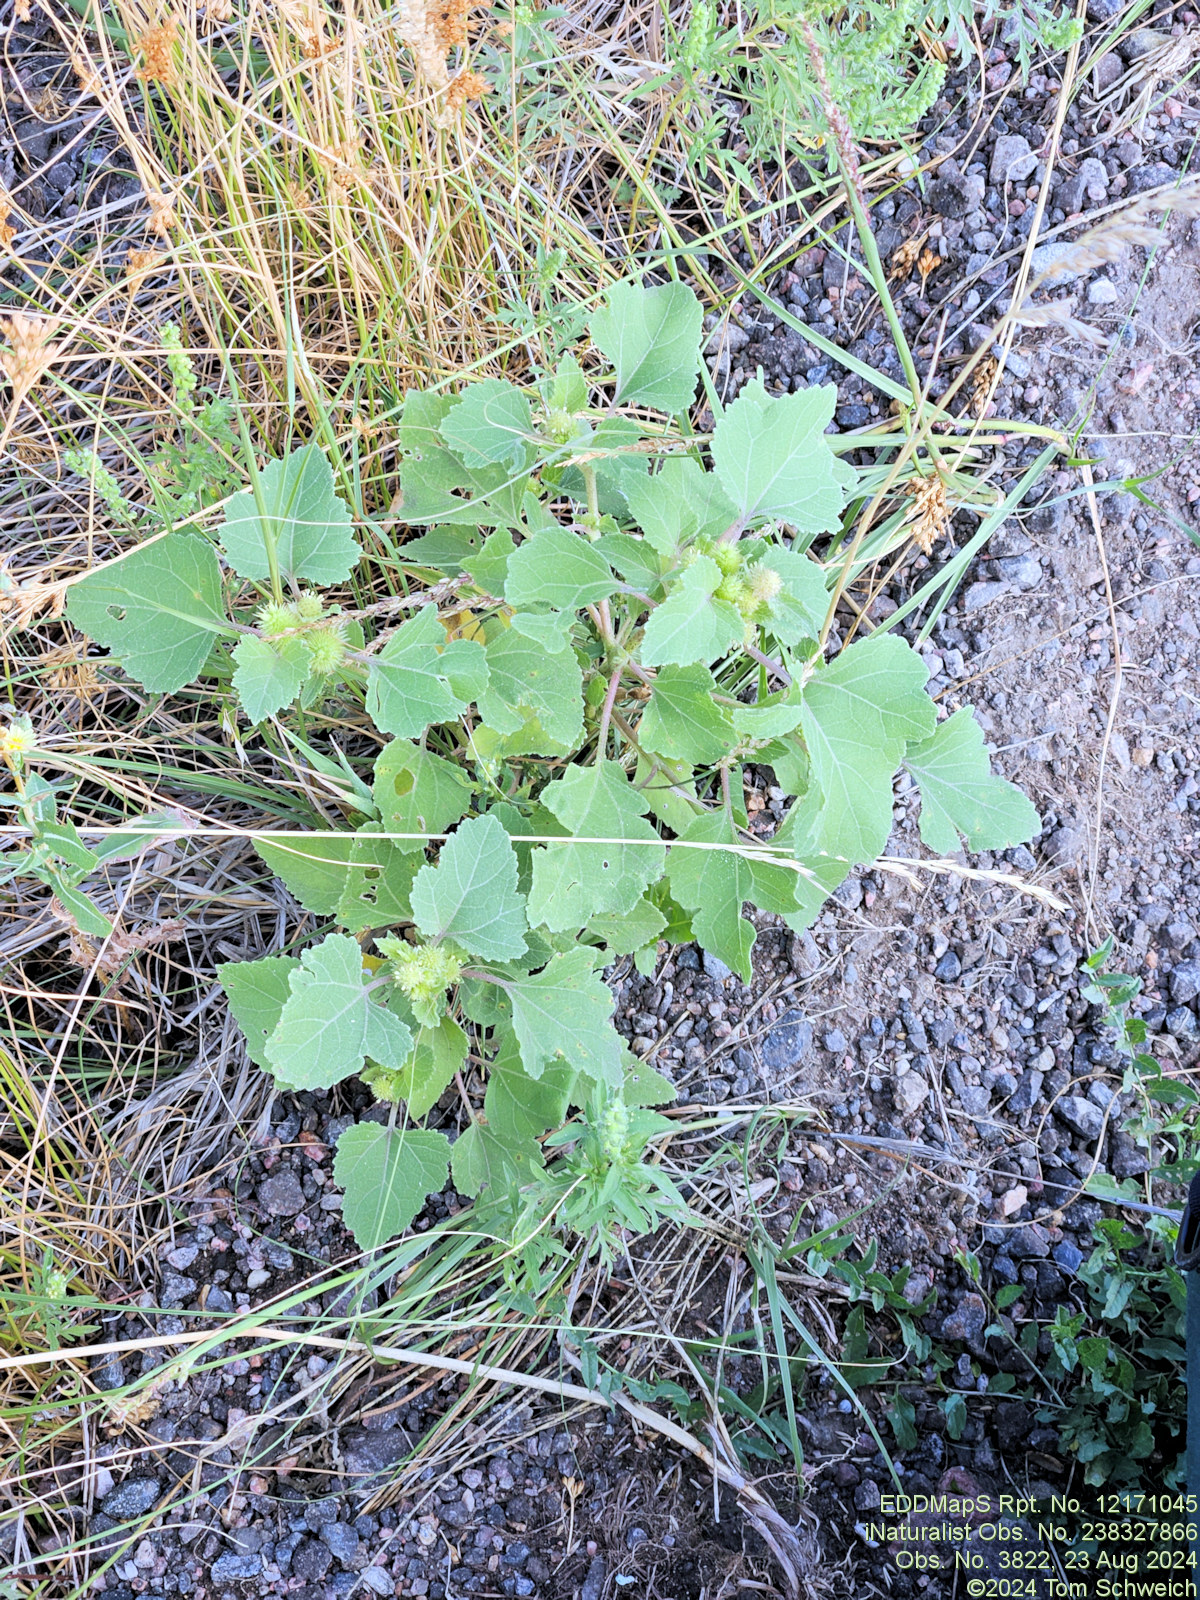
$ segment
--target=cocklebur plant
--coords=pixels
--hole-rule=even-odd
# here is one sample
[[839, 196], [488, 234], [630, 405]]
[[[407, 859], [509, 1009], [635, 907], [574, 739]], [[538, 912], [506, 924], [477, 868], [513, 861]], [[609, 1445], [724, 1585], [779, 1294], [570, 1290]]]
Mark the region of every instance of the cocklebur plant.
[[[597, 386], [570, 355], [528, 389], [491, 377], [454, 393], [410, 392], [398, 428], [400, 510], [411, 536], [386, 559], [410, 580], [395, 606], [343, 614], [330, 590], [371, 570], [324, 455], [311, 443], [265, 466], [233, 500], [215, 537], [173, 531], [106, 565], [72, 587], [68, 615], [147, 689], [168, 694], [195, 682], [235, 695], [250, 721], [289, 716], [298, 704], [354, 705], [389, 742], [345, 790], [346, 831], [256, 836], [258, 852], [324, 930], [302, 953], [226, 964], [219, 974], [254, 1061], [288, 1089], [324, 1089], [357, 1074], [381, 1102], [377, 1114], [340, 1135], [335, 1163], [347, 1223], [366, 1249], [395, 1236], [446, 1179], [514, 1219], [541, 1193], [603, 1250], [613, 1227], [648, 1228], [683, 1202], [643, 1157], [661, 1127], [647, 1107], [674, 1097], [670, 1083], [635, 1060], [616, 1031], [602, 970], [627, 954], [649, 971], [660, 941], [700, 943], [748, 980], [755, 933], [746, 902], [803, 929], [851, 869], [880, 855], [891, 827], [893, 777], [905, 765], [920, 785], [924, 842], [939, 852], [1013, 845], [1037, 831], [1037, 815], [1018, 790], [993, 775], [969, 708], [939, 723], [921, 659], [902, 638], [879, 632], [824, 660], [820, 641], [832, 597], [814, 546], [840, 528], [856, 475], [828, 446], [833, 387], [774, 397], [751, 381], [700, 442], [677, 426], [693, 402], [700, 370], [701, 306], [687, 286], [617, 287], [590, 324], [591, 343], [610, 371]], [[769, 842], [749, 831], [742, 784], [746, 761], [771, 768], [792, 803]], [[468, 1057], [487, 1087], [456, 1141], [422, 1123], [452, 1083], [467, 1106]]]

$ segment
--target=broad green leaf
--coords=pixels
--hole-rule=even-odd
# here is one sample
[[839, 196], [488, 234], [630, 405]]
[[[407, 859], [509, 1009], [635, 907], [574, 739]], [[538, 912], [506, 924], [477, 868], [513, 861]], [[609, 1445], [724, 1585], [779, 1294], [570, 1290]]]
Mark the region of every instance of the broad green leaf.
[[440, 570], [448, 576], [458, 576], [480, 552], [483, 542], [479, 528], [467, 526], [432, 527], [424, 536], [407, 540], [400, 548], [399, 559], [405, 563]]
[[506, 1144], [514, 1148], [525, 1146], [533, 1155], [538, 1153], [535, 1141], [549, 1130], [559, 1127], [566, 1119], [577, 1075], [567, 1064], [547, 1065], [538, 1078], [532, 1078], [522, 1067], [517, 1037], [510, 1028], [503, 1031], [495, 1059], [489, 1069], [484, 1108], [487, 1123]]
[[594, 547], [610, 564], [625, 583], [651, 599], [657, 598], [655, 591], [661, 589], [663, 561], [650, 542], [625, 533], [611, 533], [601, 537]]
[[94, 870], [99, 864], [99, 856], [84, 844], [75, 825], [69, 821], [46, 820], [37, 824], [35, 836], [36, 840], [50, 847], [56, 857], [76, 874], [83, 874]]
[[413, 915], [419, 929], [428, 939], [447, 939], [479, 959], [501, 962], [518, 959], [526, 950], [524, 905], [517, 891], [517, 857], [507, 834], [495, 817], [483, 816], [464, 822], [442, 848], [437, 866], [422, 867], [412, 890]]
[[856, 479], [854, 469], [834, 456], [823, 433], [836, 404], [836, 388], [828, 385], [779, 396], [768, 396], [760, 378], [748, 383], [718, 421], [712, 439], [712, 457], [718, 479], [746, 522], [776, 516], [802, 532], [836, 531], [846, 498]]
[[451, 1145], [443, 1133], [430, 1130], [390, 1129], [370, 1121], [348, 1126], [339, 1137], [334, 1163], [334, 1179], [344, 1190], [342, 1217], [362, 1250], [376, 1250], [405, 1230], [423, 1207], [427, 1197], [444, 1189], [449, 1171]]
[[206, 663], [217, 637], [233, 633], [225, 615], [219, 562], [209, 541], [191, 534], [171, 533], [92, 573], [68, 589], [67, 612], [70, 621], [95, 642], [109, 649], [130, 677], [152, 692], [173, 692], [192, 682]]
[[361, 556], [354, 536], [349, 509], [335, 492], [333, 471], [315, 443], [295, 449], [285, 460], [271, 460], [257, 476], [256, 491], [242, 491], [232, 497], [218, 536], [231, 568], [243, 578], [265, 580], [271, 575], [266, 543], [273, 534], [279, 569], [285, 575], [324, 586], [346, 580]]
[[505, 978], [502, 983], [512, 1006], [512, 1020], [524, 1069], [532, 1078], [540, 1077], [547, 1064], [560, 1060], [579, 1073], [617, 1087], [620, 1081], [620, 1039], [611, 1024], [614, 997], [593, 969], [593, 951], [583, 947], [567, 953], [555, 955], [540, 973], [520, 979]]
[[399, 1071], [398, 1090], [406, 1101], [411, 1115], [418, 1118], [425, 1116], [462, 1067], [466, 1057], [468, 1042], [465, 1033], [449, 1016], [443, 1016], [437, 1027], [419, 1027], [415, 1033], [412, 1053]]
[[649, 883], [660, 875], [666, 851], [652, 827], [643, 820], [649, 805], [633, 788], [623, 768], [616, 762], [601, 761], [586, 767], [574, 767], [542, 790], [541, 801], [573, 835], [602, 839], [605, 843], [548, 845], [535, 850], [528, 910], [532, 925], [543, 924], [553, 932], [578, 929], [596, 912], [626, 912], [632, 909]]
[[682, 573], [665, 600], [651, 612], [645, 628], [641, 649], [641, 661], [648, 666], [707, 664], [722, 656], [744, 639], [745, 622], [733, 604], [712, 598], [721, 580], [721, 574], [715, 562], [708, 556], [699, 556]]
[[364, 982], [362, 951], [354, 938], [336, 932], [304, 952], [289, 978], [290, 994], [283, 1007], [278, 1024], [264, 1046], [268, 1065], [290, 1086], [301, 1089], [325, 1088], [362, 1069], [367, 1054], [385, 1066], [398, 1066], [411, 1049], [412, 1033], [398, 1017], [370, 1001]]
[[678, 1092], [674, 1084], [669, 1079], [640, 1060], [629, 1051], [624, 1052], [625, 1077], [622, 1089], [622, 1097], [629, 1106], [649, 1106], [671, 1104], [677, 1100]]
[[920, 657], [895, 634], [878, 635], [844, 649], [832, 663], [817, 672], [804, 688], [802, 726], [809, 753], [813, 788], [804, 805], [813, 818], [812, 839], [818, 851], [853, 863], [873, 861], [884, 848], [891, 828], [892, 782], [909, 742], [927, 738], [936, 724], [936, 711], [924, 688], [929, 673]]
[[442, 438], [468, 468], [476, 469], [499, 465], [518, 471], [524, 465], [532, 432], [532, 417], [528, 398], [512, 384], [502, 379], [489, 378], [469, 385], [441, 422], [439, 431]]
[[754, 926], [741, 915], [744, 903], [751, 902], [763, 910], [781, 914], [795, 909], [795, 876], [790, 868], [755, 861], [733, 850], [689, 847], [739, 844], [723, 812], [715, 813], [695, 821], [670, 849], [666, 872], [672, 896], [692, 914], [692, 929], [701, 946], [722, 960], [748, 983], [751, 976], [751, 953], [756, 937]]
[[422, 858], [403, 844], [387, 840], [365, 838], [355, 839], [345, 873], [344, 882], [334, 913], [340, 926], [355, 934], [371, 929], [393, 926], [411, 919], [411, 891]]
[[547, 750], [542, 742], [524, 743], [525, 753], [557, 754], [576, 745], [583, 732], [582, 674], [573, 650], [550, 654], [539, 644], [511, 629], [503, 629], [487, 646], [486, 656], [489, 678], [486, 689], [475, 698], [480, 715], [487, 726], [502, 734], [515, 735], [534, 719], [552, 746]]
[[748, 705], [737, 701], [730, 708], [732, 722], [740, 737], [755, 740], [774, 740], [794, 731], [802, 721], [802, 710], [799, 698], [789, 698], [790, 690], [788, 694], [778, 695], [766, 701]]
[[558, 655], [569, 648], [570, 642], [569, 631], [576, 618], [571, 612], [558, 612], [536, 613], [528, 611], [521, 611], [513, 614], [511, 621], [512, 629], [552, 654]]
[[445, 454], [445, 447], [440, 432], [440, 425], [453, 407], [460, 403], [460, 397], [431, 390], [407, 390], [405, 395], [396, 432], [396, 448], [403, 454], [421, 457], [428, 453]]
[[668, 924], [661, 911], [648, 899], [640, 898], [628, 913], [601, 913], [589, 918], [587, 925], [588, 931], [602, 939], [609, 950], [617, 955], [630, 954], [657, 940]]
[[[372, 791], [383, 829], [406, 834], [431, 835], [442, 834], [465, 814], [470, 805], [473, 786], [461, 768], [405, 739], [391, 741], [376, 758]], [[421, 839], [396, 839], [395, 848], [410, 853], [423, 853], [424, 843]]]
[[485, 689], [488, 673], [483, 647], [473, 640], [459, 639], [448, 642], [435, 605], [429, 604], [396, 631], [369, 664], [366, 710], [379, 730], [406, 738], [418, 737], [428, 726], [453, 720]]
[[547, 605], [558, 611], [572, 612], [610, 596], [619, 585], [607, 562], [582, 535], [562, 527], [543, 528], [530, 536], [508, 560], [504, 597], [511, 606]]
[[243, 635], [233, 651], [234, 669], [232, 682], [247, 715], [255, 724], [276, 713], [294, 701], [308, 674], [310, 657], [299, 637], [284, 638], [272, 643], [252, 635]]
[[784, 587], [770, 603], [771, 618], [765, 625], [767, 631], [783, 643], [794, 644], [803, 638], [818, 639], [831, 601], [823, 570], [813, 559], [775, 544], [770, 544], [759, 559], [762, 565], [776, 572], [782, 578]]
[[685, 831], [703, 810], [696, 794], [691, 765], [659, 756], [652, 759], [640, 753], [634, 775], [635, 789], [646, 798], [651, 814], [678, 834]]
[[305, 908], [323, 916], [333, 916], [348, 882], [349, 865], [354, 849], [354, 835], [347, 833], [331, 837], [293, 838], [272, 840], [256, 838], [254, 842], [256, 851], [271, 871], [280, 878]]
[[511, 1141], [504, 1138], [488, 1123], [477, 1120], [464, 1129], [451, 1147], [451, 1169], [456, 1191], [474, 1198], [485, 1190], [505, 1192], [529, 1181], [543, 1164], [538, 1147], [525, 1141]]
[[737, 510], [725, 493], [715, 475], [705, 471], [691, 458], [667, 458], [653, 475], [640, 478], [627, 489], [627, 505], [650, 544], [665, 558], [669, 558], [701, 536], [716, 539], [737, 520]]
[[697, 766], [718, 762], [729, 752], [734, 742], [733, 719], [729, 708], [716, 702], [717, 684], [706, 666], [694, 664], [682, 667], [663, 667], [656, 675], [652, 696], [642, 716], [638, 731], [639, 743], [644, 749]]
[[613, 286], [606, 306], [593, 315], [588, 328], [593, 341], [616, 368], [616, 400], [620, 403], [640, 403], [674, 415], [691, 405], [699, 375], [702, 305], [691, 289], [680, 283], [648, 288], [623, 283]]
[[113, 931], [113, 923], [93, 902], [85, 892], [58, 876], [53, 876], [52, 880], [56, 897], [81, 931], [96, 939], [106, 939]]
[[465, 564], [465, 570], [474, 584], [486, 594], [496, 597], [502, 597], [507, 579], [508, 563], [516, 548], [512, 533], [506, 528], [500, 528], [489, 534], [478, 554], [470, 558]]
[[572, 414], [585, 411], [589, 399], [587, 381], [574, 355], [568, 353], [560, 358], [552, 378], [541, 380], [539, 386], [548, 410], [561, 410]]
[[270, 1069], [265, 1051], [266, 1043], [278, 1024], [284, 1006], [290, 994], [290, 977], [301, 965], [298, 957], [267, 957], [258, 960], [217, 964], [217, 976], [226, 994], [230, 1010], [244, 1033], [248, 1056], [259, 1068]]
[[938, 726], [932, 737], [907, 749], [904, 762], [920, 786], [922, 802], [919, 824], [922, 839], [929, 848], [946, 855], [960, 850], [960, 833], [971, 851], [1002, 849], [1031, 839], [1041, 828], [1040, 816], [1026, 796], [1014, 785], [992, 773], [981, 730], [970, 707], [963, 707]]

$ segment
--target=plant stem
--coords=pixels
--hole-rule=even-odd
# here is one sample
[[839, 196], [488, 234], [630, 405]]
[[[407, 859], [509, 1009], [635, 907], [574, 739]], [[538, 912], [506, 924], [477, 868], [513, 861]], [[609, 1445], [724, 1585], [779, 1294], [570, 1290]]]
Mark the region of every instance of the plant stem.
[[845, 183], [846, 196], [869, 270], [911, 391], [913, 407], [918, 405], [921, 392], [921, 384], [909, 346], [887, 284], [887, 277], [873, 233], [863, 196], [858, 158], [852, 131], [845, 114], [834, 98], [828, 79], [824, 58], [810, 23], [802, 16], [800, 25], [825, 115], [830, 129]]
[[603, 762], [609, 726], [622, 674], [622, 669], [619, 665], [612, 672], [607, 691], [598, 732], [598, 739], [596, 760], [597, 764]]

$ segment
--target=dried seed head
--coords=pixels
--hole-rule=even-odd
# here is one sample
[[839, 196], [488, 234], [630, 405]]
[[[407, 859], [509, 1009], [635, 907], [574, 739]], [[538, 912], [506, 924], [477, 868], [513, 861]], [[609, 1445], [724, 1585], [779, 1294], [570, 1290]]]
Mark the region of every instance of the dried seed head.
[[178, 23], [172, 19], [163, 24], [150, 28], [136, 41], [136, 48], [143, 58], [142, 64], [136, 72], [137, 79], [147, 83], [157, 82], [167, 86], [174, 85], [177, 76], [174, 60], [174, 53], [178, 38]]
[[427, 23], [434, 39], [444, 54], [465, 44], [467, 36], [467, 19], [468, 9], [467, 0], [434, 0], [426, 9]]
[[921, 253], [916, 265], [921, 278], [922, 294], [924, 291], [926, 282], [930, 274], [941, 264], [942, 258], [926, 246]]
[[0, 186], [0, 247], [6, 247], [11, 245], [17, 234], [17, 228], [12, 218], [14, 214], [11, 198], [4, 189]]
[[990, 398], [992, 384], [998, 369], [998, 363], [995, 358], [989, 356], [977, 367], [972, 377], [971, 392], [971, 409], [978, 418], [983, 416]]
[[913, 540], [924, 554], [930, 554], [936, 540], [947, 528], [949, 521], [949, 510], [945, 487], [940, 477], [935, 475], [930, 477], [913, 477], [905, 487], [913, 497], [908, 514]]
[[177, 217], [169, 198], [159, 191], [151, 189], [146, 191], [146, 197], [149, 208], [148, 226], [150, 231], [160, 237], [167, 237], [176, 226]]
[[69, 58], [82, 96], [90, 96], [96, 93], [99, 87], [99, 78], [95, 68], [89, 57], [81, 52], [76, 52]]
[[85, 698], [89, 697], [98, 691], [100, 683], [96, 667], [86, 656], [86, 645], [76, 641], [56, 648], [45, 653], [41, 659], [44, 666], [49, 669], [44, 681], [48, 687]]
[[142, 250], [131, 248], [127, 254], [125, 267], [127, 292], [132, 297], [139, 292], [146, 278], [166, 263], [166, 253], [156, 248]]
[[7, 341], [8, 349], [0, 348], [0, 369], [13, 387], [14, 409], [33, 388], [65, 346], [53, 338], [59, 327], [57, 319], [19, 311], [0, 319], [0, 335]]
[[446, 102], [448, 109], [457, 110], [468, 101], [480, 99], [490, 91], [490, 85], [480, 75], [465, 69], [454, 76], [451, 80], [446, 91]]
[[346, 192], [362, 180], [362, 141], [356, 137], [322, 149], [314, 149], [313, 153], [319, 165], [323, 168], [332, 184]]
[[906, 277], [910, 273], [920, 254], [925, 235], [921, 237], [907, 240], [892, 254], [889, 277], [896, 278]]
[[276, 9], [285, 24], [300, 44], [302, 54], [307, 59], [315, 59], [321, 55], [326, 45], [326, 11], [318, 0], [276, 0]]
[[229, 21], [233, 14], [232, 0], [204, 0], [203, 9], [209, 22], [219, 25]]

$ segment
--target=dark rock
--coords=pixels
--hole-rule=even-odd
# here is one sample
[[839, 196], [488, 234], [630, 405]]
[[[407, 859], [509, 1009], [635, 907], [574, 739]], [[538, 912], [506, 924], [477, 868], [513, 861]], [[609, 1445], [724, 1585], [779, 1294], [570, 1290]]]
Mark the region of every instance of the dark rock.
[[1139, 194], [1161, 186], [1175, 184], [1178, 180], [1178, 173], [1171, 167], [1164, 163], [1158, 162], [1128, 172], [1126, 194]]
[[813, 1041], [813, 1029], [806, 1017], [799, 1010], [792, 1010], [776, 1023], [760, 1044], [761, 1057], [765, 1066], [774, 1070], [783, 1070], [794, 1066], [807, 1056], [811, 1049]]
[[1110, 1135], [1109, 1158], [1109, 1169], [1116, 1178], [1136, 1177], [1149, 1169], [1149, 1157], [1126, 1133], [1115, 1132]]
[[220, 1581], [253, 1579], [262, 1572], [262, 1557], [257, 1554], [225, 1554], [212, 1563], [210, 1575], [213, 1580]]
[[1121, 15], [1125, 8], [1125, 0], [1087, 0], [1086, 14], [1089, 21], [1101, 24], [1106, 24], [1114, 21]]
[[1015, 1284], [1018, 1280], [1018, 1269], [1008, 1254], [997, 1254], [993, 1259], [991, 1269], [994, 1282], [1000, 1287]]
[[851, 428], [865, 426], [870, 420], [870, 410], [867, 405], [856, 403], [838, 406], [836, 413], [836, 420], [840, 427]]
[[963, 218], [974, 205], [974, 195], [963, 175], [947, 175], [938, 177], [930, 184], [928, 194], [929, 203], [942, 217], [954, 220]]
[[864, 1511], [877, 1509], [881, 1503], [881, 1494], [878, 1484], [872, 1479], [865, 1479], [856, 1489], [854, 1493], [854, 1504], [856, 1509]]
[[1069, 1275], [1076, 1273], [1084, 1258], [1082, 1252], [1070, 1239], [1063, 1239], [1052, 1251], [1053, 1260], [1061, 1270]]
[[1089, 1100], [1077, 1095], [1062, 1097], [1055, 1105], [1055, 1115], [1085, 1140], [1092, 1142], [1099, 1138], [1103, 1132], [1105, 1120], [1104, 1113]]
[[591, 1561], [580, 1592], [580, 1600], [600, 1600], [603, 1594], [607, 1572], [606, 1562], [598, 1555]]
[[259, 1203], [273, 1216], [294, 1216], [304, 1209], [306, 1200], [298, 1178], [292, 1170], [286, 1169], [273, 1174], [258, 1185], [257, 1196]]
[[353, 1476], [364, 1477], [388, 1471], [404, 1459], [411, 1451], [411, 1443], [404, 1429], [396, 1428], [375, 1432], [362, 1427], [355, 1427], [342, 1432], [343, 1457], [348, 1470]]
[[140, 1477], [127, 1479], [111, 1491], [101, 1503], [101, 1509], [105, 1515], [117, 1521], [126, 1521], [145, 1514], [156, 1504], [161, 1492], [159, 1482], [155, 1478]]
[[1013, 1451], [1029, 1431], [1033, 1420], [1029, 1410], [1024, 1404], [1016, 1401], [1005, 1401], [997, 1407], [995, 1422], [997, 1441], [1002, 1451]]
[[98, 1389], [107, 1391], [122, 1387], [126, 1380], [123, 1365], [119, 1357], [113, 1352], [95, 1358], [91, 1366], [90, 1374], [93, 1382]]
[[1169, 992], [1172, 1000], [1178, 1005], [1191, 1004], [1200, 994], [1200, 962], [1190, 960], [1178, 963], [1171, 972], [1169, 982]]
[[946, 1339], [964, 1342], [973, 1349], [982, 1350], [982, 1335], [987, 1323], [987, 1308], [979, 1294], [969, 1293], [964, 1295], [956, 1308], [942, 1321], [941, 1336]]
[[360, 1541], [353, 1529], [343, 1522], [332, 1522], [325, 1525], [320, 1532], [320, 1537], [335, 1559], [348, 1567], [358, 1555], [360, 1548]]
[[1012, 1112], [1024, 1112], [1032, 1109], [1039, 1099], [1045, 1075], [1034, 1069], [1026, 1069], [1020, 1076], [1016, 1088], [1007, 1100], [1007, 1109]]
[[293, 1575], [307, 1582], [320, 1582], [325, 1576], [333, 1562], [333, 1554], [323, 1542], [311, 1538], [302, 1540], [293, 1553], [291, 1567]]
[[934, 976], [943, 982], [956, 982], [961, 975], [962, 969], [961, 961], [957, 953], [952, 949], [947, 949], [935, 966]]
[[157, 1302], [165, 1309], [172, 1309], [182, 1306], [195, 1295], [197, 1285], [194, 1279], [172, 1271], [167, 1271], [163, 1274]]
[[1049, 1243], [1042, 1228], [1036, 1224], [1028, 1224], [1012, 1230], [1008, 1242], [1008, 1253], [1016, 1259], [1044, 1259], [1049, 1253]]

